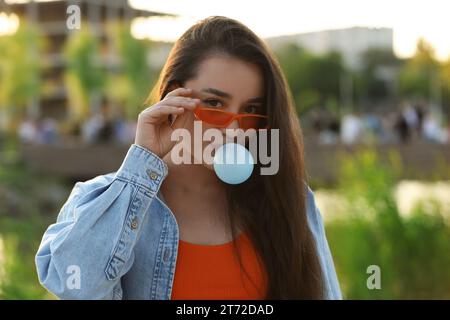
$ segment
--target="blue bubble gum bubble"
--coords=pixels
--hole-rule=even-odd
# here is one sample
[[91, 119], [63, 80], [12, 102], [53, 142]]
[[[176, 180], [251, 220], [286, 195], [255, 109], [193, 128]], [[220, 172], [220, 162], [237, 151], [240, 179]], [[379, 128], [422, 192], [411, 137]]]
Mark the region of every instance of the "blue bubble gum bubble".
[[242, 145], [234, 143], [226, 143], [219, 148], [214, 156], [213, 167], [216, 174], [223, 182], [230, 184], [239, 184], [247, 180], [252, 173], [254, 166], [254, 159], [250, 152]]

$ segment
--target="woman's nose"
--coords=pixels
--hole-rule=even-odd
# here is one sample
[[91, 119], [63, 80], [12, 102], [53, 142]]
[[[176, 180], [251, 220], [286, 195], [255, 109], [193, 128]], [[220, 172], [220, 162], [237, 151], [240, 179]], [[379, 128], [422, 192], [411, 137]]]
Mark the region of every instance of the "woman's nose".
[[[239, 107], [237, 104], [233, 104], [228, 107], [226, 111], [230, 112], [234, 114], [238, 114], [239, 112]], [[239, 129], [239, 123], [237, 119], [235, 119], [225, 128], [223, 129]]]
[[237, 119], [236, 119], [232, 121], [225, 129], [239, 129], [239, 123]]
[[[233, 131], [239, 129], [239, 124], [237, 120], [233, 120], [227, 127], [222, 129], [223, 135], [225, 140], [224, 143], [234, 143], [235, 141], [236, 135], [235, 137], [236, 132]], [[228, 132], [227, 134], [227, 129], [229, 129], [233, 130], [232, 132]], [[239, 130], [237, 133], [239, 134]]]

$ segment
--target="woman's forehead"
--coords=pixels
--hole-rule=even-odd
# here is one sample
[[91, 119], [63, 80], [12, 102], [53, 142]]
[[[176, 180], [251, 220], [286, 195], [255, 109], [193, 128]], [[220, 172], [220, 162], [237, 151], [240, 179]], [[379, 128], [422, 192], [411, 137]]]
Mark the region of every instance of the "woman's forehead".
[[[200, 65], [195, 79], [186, 82], [199, 91], [207, 95], [216, 95], [214, 90], [224, 93], [234, 98], [247, 100], [252, 98], [261, 96], [263, 93], [263, 77], [262, 73], [257, 65], [246, 62], [236, 58], [226, 57], [213, 57], [204, 60]], [[212, 90], [205, 90], [207, 89], [214, 89]]]

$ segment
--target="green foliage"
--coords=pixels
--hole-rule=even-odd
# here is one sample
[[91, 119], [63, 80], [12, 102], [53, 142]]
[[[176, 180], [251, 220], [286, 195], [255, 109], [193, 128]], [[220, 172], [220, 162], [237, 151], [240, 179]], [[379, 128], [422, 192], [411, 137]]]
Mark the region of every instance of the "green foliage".
[[[343, 196], [347, 204], [343, 218], [330, 221], [326, 226], [328, 239], [334, 258], [341, 285], [346, 298], [361, 299], [420, 299], [424, 298], [435, 299], [450, 298], [450, 257], [448, 253], [450, 249], [450, 228], [441, 217], [439, 206], [418, 206], [412, 215], [407, 217], [400, 216], [394, 197], [394, 188], [400, 168], [398, 158], [393, 153], [390, 164], [381, 164], [374, 151], [365, 151], [355, 157], [342, 159], [339, 193]], [[366, 272], [369, 265], [378, 265], [381, 269], [381, 290], [369, 290], [366, 285], [366, 281], [369, 276]]]
[[89, 107], [91, 99], [94, 94], [100, 94], [104, 86], [105, 80], [105, 72], [101, 64], [100, 48], [97, 39], [86, 26], [83, 29], [73, 33], [69, 38], [65, 44], [64, 51], [64, 56], [66, 60], [67, 66], [65, 70], [65, 79], [69, 94], [69, 99], [72, 115], [76, 119], [83, 119], [87, 117], [89, 113]]
[[432, 94], [432, 85], [436, 83], [436, 79], [440, 77], [439, 67], [441, 67], [435, 57], [434, 50], [428, 43], [423, 40], [419, 40], [417, 47], [417, 50], [413, 58], [408, 61], [400, 73], [399, 79], [400, 93], [404, 95], [429, 98]]
[[340, 55], [334, 52], [324, 55], [315, 55], [295, 45], [289, 45], [278, 51], [278, 57], [295, 100], [298, 112], [302, 113], [315, 106], [332, 104], [339, 99], [339, 83], [341, 74], [346, 71]]
[[147, 60], [147, 52], [151, 42], [135, 39], [130, 32], [130, 26], [127, 24], [110, 25], [111, 33], [114, 35], [113, 40], [114, 45], [119, 57], [121, 64], [118, 72], [110, 77], [107, 89], [108, 96], [114, 99], [124, 106], [124, 112], [126, 117], [130, 119], [135, 119], [138, 114], [142, 109], [142, 105], [146, 98], [151, 87], [152, 82], [155, 80], [155, 72], [148, 67]]
[[19, 116], [31, 98], [35, 97], [39, 94], [41, 89], [39, 76], [41, 65], [39, 58], [41, 52], [45, 46], [45, 42], [34, 26], [23, 23], [14, 35], [0, 36], [0, 108], [6, 108], [13, 118]]
[[4, 259], [0, 273], [0, 299], [45, 299], [52, 298], [52, 295], [39, 285], [35, 268], [34, 267], [34, 256], [43, 233], [45, 229], [44, 221], [40, 218], [29, 218], [24, 221], [10, 218], [0, 217], [0, 245], [2, 248]]
[[[55, 298], [39, 284], [35, 267], [34, 258], [45, 230], [48, 226], [55, 221], [57, 213], [70, 192], [70, 187], [58, 179], [52, 178], [29, 170], [19, 164], [13, 165], [0, 162], [0, 289], [0, 299], [50, 299]], [[3, 154], [1, 149], [0, 154]]]
[[443, 94], [443, 102], [446, 107], [447, 105], [447, 110], [450, 110], [450, 56], [449, 58], [443, 65], [441, 70], [441, 74]]
[[293, 95], [299, 113], [304, 113], [315, 107], [324, 107], [333, 112], [349, 106], [338, 106], [341, 97], [340, 88], [342, 79], [351, 77], [353, 86], [353, 97], [361, 107], [369, 103], [377, 103], [396, 102], [400, 98], [419, 98], [430, 100], [442, 98], [444, 108], [450, 108], [450, 58], [445, 62], [441, 63], [436, 58], [433, 47], [422, 39], [418, 42], [416, 52], [412, 58], [402, 59], [396, 57], [392, 51], [378, 48], [369, 49], [361, 55], [361, 66], [353, 71], [346, 67], [338, 53], [331, 53], [324, 55], [318, 55], [311, 52], [294, 44], [289, 44], [278, 49], [276, 53]]
[[362, 65], [360, 70], [354, 74], [356, 95], [372, 101], [381, 101], [388, 98], [392, 98], [391, 94], [392, 88], [388, 88], [391, 84], [386, 81], [387, 79], [382, 75], [383, 71], [393, 74], [401, 68], [401, 61], [396, 57], [392, 51], [383, 49], [373, 48], [364, 52], [362, 56]]

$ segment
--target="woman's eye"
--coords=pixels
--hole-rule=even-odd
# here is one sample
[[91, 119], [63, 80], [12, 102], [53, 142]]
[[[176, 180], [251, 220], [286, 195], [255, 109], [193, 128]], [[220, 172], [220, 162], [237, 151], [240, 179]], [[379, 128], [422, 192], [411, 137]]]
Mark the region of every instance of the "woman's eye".
[[207, 100], [203, 100], [203, 103], [207, 105], [209, 107], [215, 108], [219, 108], [223, 106], [222, 105], [220, 101], [219, 100], [211, 99], [205, 99]]
[[249, 105], [251, 106], [247, 106], [244, 110], [245, 113], [254, 114], [258, 113], [258, 107], [253, 105]]

